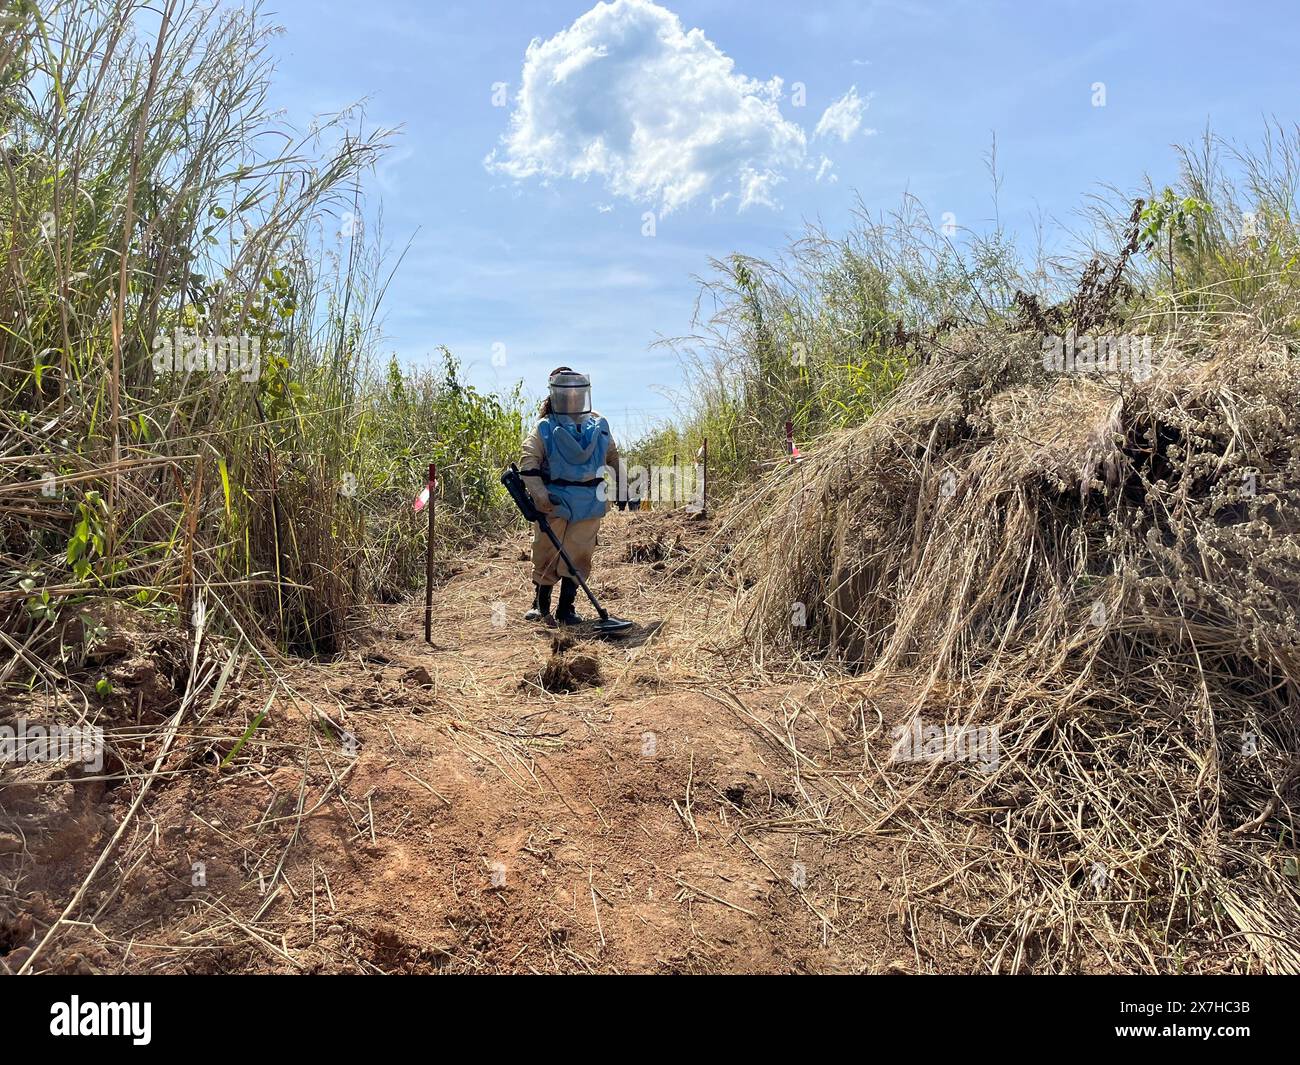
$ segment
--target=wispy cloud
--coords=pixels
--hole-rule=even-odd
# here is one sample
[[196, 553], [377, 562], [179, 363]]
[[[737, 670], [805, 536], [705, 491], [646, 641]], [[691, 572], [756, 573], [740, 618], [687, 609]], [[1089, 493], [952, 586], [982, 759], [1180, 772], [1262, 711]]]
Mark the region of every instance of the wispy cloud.
[[852, 86], [847, 93], [828, 107], [822, 115], [814, 130], [814, 138], [835, 137], [846, 143], [856, 134], [860, 127], [869, 101], [858, 97], [856, 86]]

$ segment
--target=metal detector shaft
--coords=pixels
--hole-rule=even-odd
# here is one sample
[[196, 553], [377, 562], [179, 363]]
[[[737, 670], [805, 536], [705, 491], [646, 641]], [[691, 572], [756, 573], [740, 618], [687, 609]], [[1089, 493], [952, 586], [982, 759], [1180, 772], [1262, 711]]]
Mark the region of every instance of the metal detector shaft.
[[599, 603], [583, 578], [578, 572], [559, 539], [551, 528], [544, 515], [539, 513], [537, 519], [539, 526], [549, 538], [600, 616], [603, 621], [609, 619], [609, 614]]

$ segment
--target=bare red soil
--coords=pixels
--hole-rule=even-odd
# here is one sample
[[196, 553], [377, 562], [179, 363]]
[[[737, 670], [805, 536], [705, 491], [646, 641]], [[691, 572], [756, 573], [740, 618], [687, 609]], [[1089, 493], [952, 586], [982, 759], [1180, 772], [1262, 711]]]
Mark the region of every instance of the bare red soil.
[[[928, 881], [897, 839], [848, 823], [865, 744], [885, 747], [894, 704], [837, 681], [836, 712], [822, 711], [826, 682], [759, 675], [741, 653], [709, 645], [717, 602], [678, 571], [686, 550], [704, 540], [709, 524], [678, 514], [614, 514], [603, 529], [594, 585], [612, 611], [640, 623], [631, 640], [603, 642], [521, 621], [529, 594], [523, 535], [460, 559], [436, 594], [432, 646], [424, 644], [419, 603], [382, 608], [338, 661], [258, 670], [245, 662], [214, 704], [201, 692], [109, 862], [30, 965], [32, 971], [155, 972], [792, 972], [970, 969], [974, 953], [944, 921], [919, 930], [906, 899]], [[126, 814], [159, 750], [161, 729], [180, 704], [176, 675], [187, 654], [177, 639], [156, 633], [110, 647], [101, 665], [119, 693], [100, 719], [115, 735], [109, 780], [86, 779], [78, 767], [33, 764], [0, 784], [0, 967], [18, 970], [73, 896]], [[252, 720], [270, 707], [250, 739], [221, 767]]]

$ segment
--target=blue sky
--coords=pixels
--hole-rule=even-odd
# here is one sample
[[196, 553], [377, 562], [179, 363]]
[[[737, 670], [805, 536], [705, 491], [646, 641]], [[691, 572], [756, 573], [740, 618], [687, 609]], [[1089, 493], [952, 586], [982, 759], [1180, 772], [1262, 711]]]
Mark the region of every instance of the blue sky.
[[[428, 3], [415, 0], [279, 0], [268, 9], [286, 32], [273, 45], [277, 61], [273, 98], [297, 125], [366, 97], [367, 126], [401, 126], [392, 153], [369, 190], [367, 222], [382, 210], [385, 244], [413, 245], [388, 294], [385, 324], [390, 346], [407, 363], [425, 362], [446, 343], [481, 387], [508, 388], [519, 378], [540, 395], [548, 369], [562, 362], [592, 373], [594, 400], [622, 436], [634, 436], [681, 403], [681, 366], [656, 340], [687, 334], [707, 260], [737, 251], [770, 258], [815, 219], [835, 233], [848, 226], [856, 193], [872, 213], [888, 212], [910, 191], [937, 220], [950, 211], [962, 228], [982, 229], [993, 215], [986, 154], [997, 135], [1001, 221], [1027, 238], [1038, 219], [1070, 226], [1086, 195], [1108, 182], [1126, 188], [1174, 172], [1172, 144], [1192, 141], [1208, 126], [1242, 143], [1258, 139], [1268, 117], [1294, 123], [1300, 68], [1294, 57], [1300, 11], [1294, 3], [921, 2], [669, 2], [520, 2]], [[645, 211], [655, 212], [654, 236], [643, 235]], [[1097, 81], [1105, 85], [1105, 106], [1093, 106]]]

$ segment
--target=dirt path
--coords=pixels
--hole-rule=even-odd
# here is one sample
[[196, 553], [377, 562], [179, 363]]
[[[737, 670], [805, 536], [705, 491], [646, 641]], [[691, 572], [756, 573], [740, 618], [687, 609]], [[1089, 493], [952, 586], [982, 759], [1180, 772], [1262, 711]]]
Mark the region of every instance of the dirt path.
[[[589, 641], [522, 621], [528, 590], [524, 537], [484, 547], [460, 561], [435, 598], [434, 647], [424, 645], [419, 604], [385, 607], [357, 648], [332, 664], [303, 664], [263, 691], [252, 678], [183, 735], [123, 848], [38, 968], [147, 971], [485, 971], [718, 972], [873, 971], [917, 967], [892, 895], [906, 871], [892, 842], [843, 829], [838, 813], [851, 798], [840, 783], [796, 765], [788, 746], [832, 752], [859, 721], [834, 721], [803, 702], [808, 681], [755, 685], [737, 660], [700, 645], [712, 605], [674, 574], [676, 560], [704, 535], [704, 525], [679, 515], [611, 515], [596, 558], [597, 590], [614, 612], [642, 622], [642, 635], [620, 643]], [[7, 871], [29, 914], [27, 927], [0, 923], [0, 958], [13, 969], [72, 893], [126, 810], [131, 789], [75, 781], [52, 785], [29, 810], [29, 862]], [[267, 701], [272, 707], [251, 741], [222, 769], [217, 766]], [[862, 727], [879, 731], [875, 704], [858, 712]], [[44, 842], [60, 828], [71, 840], [62, 853]]]

